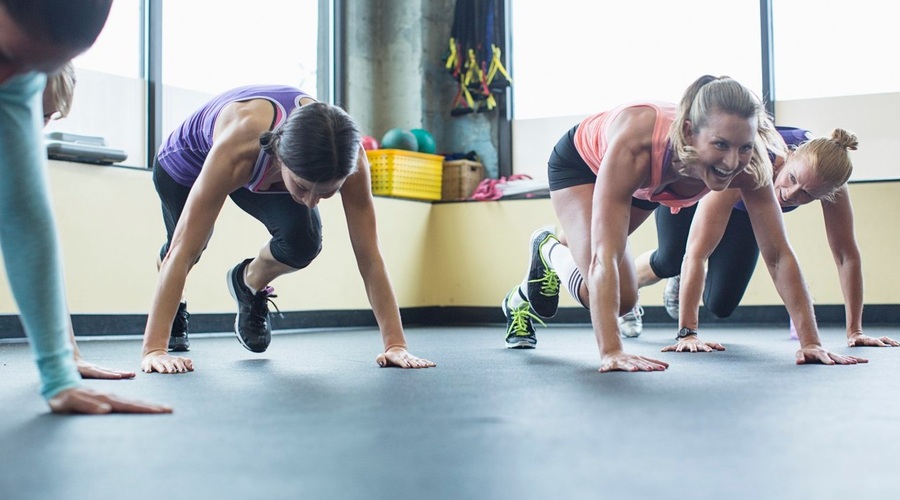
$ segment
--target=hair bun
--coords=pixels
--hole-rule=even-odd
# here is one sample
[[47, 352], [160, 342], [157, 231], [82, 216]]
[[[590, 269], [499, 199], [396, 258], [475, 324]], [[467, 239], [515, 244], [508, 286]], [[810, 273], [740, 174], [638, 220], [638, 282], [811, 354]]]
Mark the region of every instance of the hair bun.
[[832, 131], [831, 139], [837, 143], [841, 147], [851, 151], [857, 150], [858, 146], [858, 141], [857, 136], [843, 129], [837, 128]]

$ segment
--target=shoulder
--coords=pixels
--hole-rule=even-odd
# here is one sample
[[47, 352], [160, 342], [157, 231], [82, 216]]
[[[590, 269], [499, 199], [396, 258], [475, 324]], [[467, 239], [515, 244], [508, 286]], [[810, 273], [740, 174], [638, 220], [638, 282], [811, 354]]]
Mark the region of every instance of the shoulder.
[[630, 106], [621, 110], [609, 124], [606, 138], [612, 143], [617, 143], [621, 146], [625, 146], [634, 151], [649, 148], [652, 144], [654, 128], [657, 120], [657, 110], [649, 106]]
[[257, 129], [268, 130], [275, 115], [275, 110], [269, 100], [260, 98], [233, 102], [228, 104], [223, 107], [216, 120], [216, 124], [217, 128], [221, 126], [230, 126], [249, 127]]

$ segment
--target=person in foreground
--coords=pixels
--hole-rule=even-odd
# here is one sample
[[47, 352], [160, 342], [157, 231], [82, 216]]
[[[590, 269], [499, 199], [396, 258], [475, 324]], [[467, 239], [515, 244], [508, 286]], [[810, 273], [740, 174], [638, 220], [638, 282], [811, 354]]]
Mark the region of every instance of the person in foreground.
[[704, 75], [689, 86], [678, 105], [658, 102], [629, 103], [585, 119], [559, 141], [550, 156], [548, 173], [552, 203], [565, 237], [559, 240], [550, 230], [539, 230], [531, 236], [531, 263], [525, 279], [507, 294], [502, 307], [508, 321], [507, 347], [527, 347], [536, 344], [532, 320], [556, 314], [560, 281], [589, 312], [601, 357], [600, 371], [660, 371], [669, 367], [666, 362], [624, 352], [617, 317], [634, 308], [638, 298], [638, 279], [627, 246], [628, 236], [661, 204], [676, 212], [694, 204], [709, 192], [737, 188], [744, 200], [755, 227], [759, 227], [761, 246], [776, 286], [801, 333], [801, 349], [797, 354], [806, 362], [855, 364], [865, 359], [828, 352], [820, 344], [809, 295], [794, 255], [786, 240], [781, 214], [772, 185], [772, 166], [768, 154], [769, 145], [777, 142], [777, 133], [758, 98], [734, 79]]
[[[663, 278], [668, 278], [663, 300], [667, 311], [680, 326], [696, 332], [699, 325], [699, 310], [701, 295], [710, 313], [721, 318], [728, 318], [738, 306], [753, 274], [760, 251], [746, 207], [737, 191], [727, 190], [706, 196], [696, 207], [673, 214], [657, 209], [656, 214], [659, 248], [638, 257], [636, 261], [637, 272], [641, 286], [653, 284]], [[784, 141], [785, 154], [774, 158], [774, 187], [781, 210], [786, 214], [803, 205], [820, 200], [827, 238], [838, 272], [845, 301], [847, 346], [898, 347], [900, 343], [886, 336], [875, 338], [863, 334], [863, 283], [861, 254], [855, 238], [853, 211], [847, 182], [853, 170], [849, 152], [858, 148], [857, 136], [843, 129], [834, 129], [830, 136], [811, 139], [809, 131], [793, 127], [777, 127]], [[688, 352], [725, 350], [719, 342], [705, 342], [695, 334], [678, 340], [675, 345], [667, 346], [664, 351]]]
[[[114, 412], [152, 413], [170, 413], [170, 407], [125, 399], [86, 388], [81, 385], [65, 298], [60, 252], [47, 184], [46, 152], [41, 135], [43, 109], [42, 99], [48, 73], [54, 73], [68, 61], [91, 46], [105, 23], [111, 4], [110, 0], [0, 0], [0, 244], [11, 289], [17, 303], [24, 329], [34, 352], [41, 379], [41, 392], [53, 412], [99, 414]], [[100, 378], [119, 378], [128, 372], [113, 372], [106, 375], [96, 373]]]
[[198, 110], [170, 135], [160, 148], [153, 173], [162, 208], [168, 239], [159, 252], [159, 277], [144, 336], [142, 367], [143, 372], [178, 373], [194, 370], [192, 360], [167, 353], [188, 351], [187, 306], [182, 297], [187, 276], [208, 242], [220, 210], [229, 196], [244, 211], [263, 222], [272, 236], [255, 257], [238, 262], [225, 276], [228, 288], [238, 307], [234, 331], [241, 344], [251, 352], [264, 353], [272, 339], [268, 303], [273, 296], [272, 279], [307, 267], [321, 250], [322, 237], [318, 203], [340, 193], [357, 265], [382, 336], [384, 351], [375, 358], [380, 367], [431, 368], [436, 364], [408, 353], [398, 306], [377, 239], [376, 221], [368, 160], [360, 144], [362, 136], [352, 118], [338, 107], [318, 102], [299, 89], [269, 84], [236, 88], [219, 95]]

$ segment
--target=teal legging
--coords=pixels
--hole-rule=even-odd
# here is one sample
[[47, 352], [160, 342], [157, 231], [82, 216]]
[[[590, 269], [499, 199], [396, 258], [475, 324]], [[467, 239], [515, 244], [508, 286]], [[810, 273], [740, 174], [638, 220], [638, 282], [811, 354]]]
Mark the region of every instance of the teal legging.
[[42, 394], [47, 400], [62, 391], [79, 385], [80, 381], [68, 336], [68, 315], [65, 299], [60, 253], [47, 185], [46, 153], [41, 138], [42, 114], [42, 93], [47, 78], [42, 74], [32, 73], [12, 78], [0, 85], [0, 244], [11, 289], [19, 309], [20, 317], [31, 344], [40, 373]]

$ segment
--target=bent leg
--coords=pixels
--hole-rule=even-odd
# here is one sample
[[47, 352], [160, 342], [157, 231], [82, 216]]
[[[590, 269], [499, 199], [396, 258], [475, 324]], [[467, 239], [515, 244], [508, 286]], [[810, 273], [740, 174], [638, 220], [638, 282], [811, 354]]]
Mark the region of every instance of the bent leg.
[[720, 318], [730, 317], [741, 301], [754, 272], [759, 254], [759, 250], [748, 214], [742, 210], [733, 209], [727, 227], [719, 244], [709, 257], [707, 278], [704, 293], [704, 304], [711, 313]]

